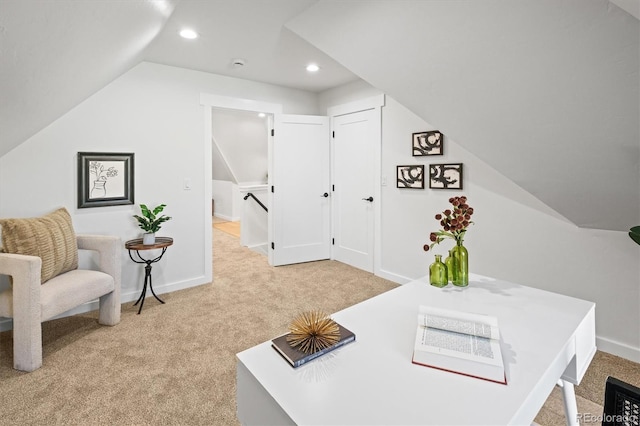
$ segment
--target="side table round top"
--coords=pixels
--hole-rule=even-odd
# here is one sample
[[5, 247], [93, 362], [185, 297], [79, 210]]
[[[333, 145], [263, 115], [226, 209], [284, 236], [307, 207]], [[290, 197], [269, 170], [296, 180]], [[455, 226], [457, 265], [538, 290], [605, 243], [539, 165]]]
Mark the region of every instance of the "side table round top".
[[142, 238], [133, 239], [125, 242], [125, 248], [129, 250], [144, 250], [159, 249], [167, 247], [173, 245], [173, 239], [169, 237], [155, 237], [155, 244], [149, 245], [144, 245]]

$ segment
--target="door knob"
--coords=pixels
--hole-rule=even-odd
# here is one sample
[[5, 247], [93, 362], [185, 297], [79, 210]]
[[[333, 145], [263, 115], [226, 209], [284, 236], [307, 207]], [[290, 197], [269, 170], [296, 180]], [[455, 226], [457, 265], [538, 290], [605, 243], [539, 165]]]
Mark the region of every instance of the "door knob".
[[326, 191], [323, 195], [320, 196], [326, 198], [329, 196], [329, 195]]
[[366, 198], [361, 199], [369, 202], [373, 202], [373, 200], [374, 200], [372, 196], [371, 196], [367, 198]]

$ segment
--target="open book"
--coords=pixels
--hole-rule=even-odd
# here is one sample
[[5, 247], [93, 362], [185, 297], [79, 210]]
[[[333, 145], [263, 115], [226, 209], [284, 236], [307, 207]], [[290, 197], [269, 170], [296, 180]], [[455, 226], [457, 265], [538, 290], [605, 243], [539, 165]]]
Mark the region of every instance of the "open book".
[[418, 324], [413, 357], [413, 363], [505, 384], [507, 384], [500, 345], [500, 336], [496, 317], [485, 315], [431, 307], [419, 306]]

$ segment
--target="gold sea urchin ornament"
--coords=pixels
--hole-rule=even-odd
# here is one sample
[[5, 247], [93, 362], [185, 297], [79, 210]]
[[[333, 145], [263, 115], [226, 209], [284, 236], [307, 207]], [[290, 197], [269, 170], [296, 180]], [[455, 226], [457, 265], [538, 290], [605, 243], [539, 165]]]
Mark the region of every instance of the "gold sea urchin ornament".
[[323, 312], [318, 310], [302, 312], [293, 320], [289, 326], [289, 333], [286, 339], [290, 346], [308, 354], [313, 353], [328, 347], [338, 342], [340, 337], [339, 325]]

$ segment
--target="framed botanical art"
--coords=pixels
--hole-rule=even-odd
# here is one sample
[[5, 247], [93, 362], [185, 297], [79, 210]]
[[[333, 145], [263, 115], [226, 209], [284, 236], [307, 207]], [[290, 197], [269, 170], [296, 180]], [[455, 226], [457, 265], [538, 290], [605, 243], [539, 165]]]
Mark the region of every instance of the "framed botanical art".
[[397, 188], [401, 188], [424, 189], [424, 165], [409, 165], [405, 166], [397, 166]]
[[429, 164], [429, 188], [434, 189], [463, 189], [463, 163], [454, 163], [450, 164]]
[[134, 204], [134, 153], [104, 153], [78, 152], [78, 208], [98, 207], [130, 204]]
[[437, 130], [429, 131], [414, 133], [412, 135], [412, 156], [420, 156], [443, 155], [443, 134]]

